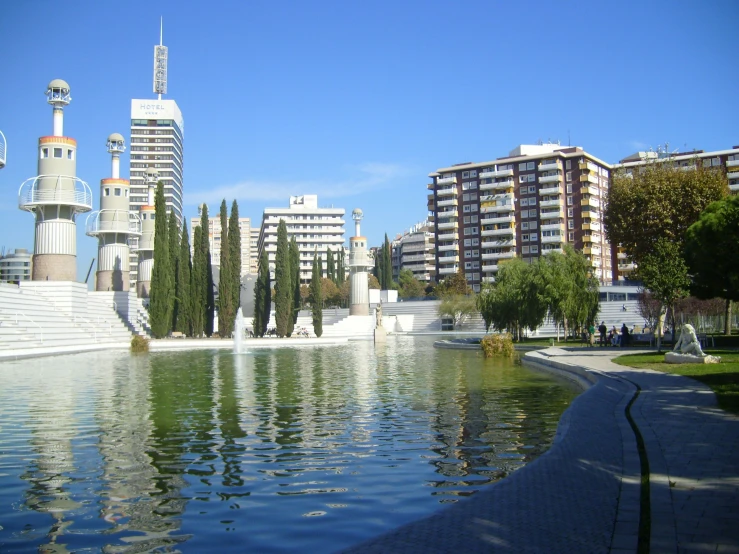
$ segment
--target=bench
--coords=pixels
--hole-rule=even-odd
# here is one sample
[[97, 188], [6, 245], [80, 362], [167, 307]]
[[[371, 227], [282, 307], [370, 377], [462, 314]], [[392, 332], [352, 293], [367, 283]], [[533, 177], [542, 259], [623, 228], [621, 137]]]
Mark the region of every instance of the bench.
[[185, 338], [185, 337], [184, 333], [176, 331], [172, 331], [170, 334], [170, 338]]

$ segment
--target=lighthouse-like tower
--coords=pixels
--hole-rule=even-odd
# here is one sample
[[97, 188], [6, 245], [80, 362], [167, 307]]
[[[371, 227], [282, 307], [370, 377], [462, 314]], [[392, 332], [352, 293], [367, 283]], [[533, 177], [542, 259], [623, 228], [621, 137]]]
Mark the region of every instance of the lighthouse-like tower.
[[124, 137], [116, 132], [108, 136], [107, 149], [112, 157], [111, 177], [100, 180], [100, 210], [90, 214], [87, 219], [86, 234], [99, 239], [98, 270], [96, 274], [96, 291], [128, 291], [130, 287], [129, 251], [129, 239], [141, 235], [139, 215], [130, 212], [129, 181], [120, 177], [120, 156], [125, 150]]
[[69, 84], [60, 79], [55, 79], [47, 86], [47, 102], [53, 106], [53, 135], [39, 137], [38, 164], [38, 175], [25, 181], [19, 189], [19, 208], [35, 214], [35, 241], [32, 268], [32, 281], [76, 281], [77, 276], [76, 259], [76, 217], [78, 213], [89, 212], [92, 208], [92, 195], [88, 184], [76, 177], [76, 160], [77, 144], [75, 139], [63, 136], [63, 109], [71, 100]]
[[147, 204], [140, 206], [141, 237], [138, 248], [137, 296], [144, 298], [149, 298], [153, 264], [154, 246], [155, 218], [155, 188], [159, 179], [159, 175], [155, 168], [149, 167], [145, 173], [145, 182], [147, 186]]
[[371, 265], [367, 250], [367, 238], [360, 235], [360, 222], [363, 217], [363, 211], [358, 208], [353, 210], [352, 217], [355, 223], [355, 234], [350, 239], [350, 254], [349, 258], [350, 280], [350, 315], [356, 315], [365, 316], [369, 315], [369, 290], [368, 271]]

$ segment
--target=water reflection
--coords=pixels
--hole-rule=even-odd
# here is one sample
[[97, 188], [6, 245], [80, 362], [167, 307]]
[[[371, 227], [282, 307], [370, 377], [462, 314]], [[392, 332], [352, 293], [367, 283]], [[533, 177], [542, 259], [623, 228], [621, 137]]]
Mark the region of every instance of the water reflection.
[[542, 376], [508, 364], [484, 360], [474, 352], [434, 351], [428, 339], [395, 338], [378, 350], [368, 343], [352, 343], [348, 346], [260, 351], [234, 357], [230, 352], [167, 353], [138, 356], [111, 353], [68, 356], [49, 366], [47, 359], [0, 364], [0, 513], [11, 513], [0, 529], [0, 550], [158, 552], [184, 548], [198, 552], [219, 543], [219, 551], [335, 550], [426, 514], [513, 471], [549, 446], [560, 415], [575, 393]]

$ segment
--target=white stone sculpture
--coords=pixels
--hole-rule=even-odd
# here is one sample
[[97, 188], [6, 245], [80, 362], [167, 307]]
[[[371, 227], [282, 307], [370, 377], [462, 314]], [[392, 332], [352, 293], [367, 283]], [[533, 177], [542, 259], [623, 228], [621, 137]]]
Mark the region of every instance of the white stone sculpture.
[[666, 354], [665, 359], [665, 363], [720, 363], [720, 357], [708, 355], [703, 352], [699, 341], [692, 325], [688, 323], [682, 324], [680, 336], [673, 349], [673, 351]]

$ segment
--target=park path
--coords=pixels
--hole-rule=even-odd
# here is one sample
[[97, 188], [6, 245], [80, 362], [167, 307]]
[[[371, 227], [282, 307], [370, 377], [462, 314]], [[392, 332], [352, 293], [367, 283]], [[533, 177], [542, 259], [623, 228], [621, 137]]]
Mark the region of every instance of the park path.
[[447, 509], [346, 550], [350, 552], [562, 552], [569, 553], [636, 552], [641, 511], [640, 494], [641, 471], [636, 435], [626, 416], [627, 408], [644, 442], [650, 472], [650, 551], [657, 552], [739, 552], [739, 418], [717, 408], [714, 395], [705, 385], [688, 378], [645, 370], [633, 370], [613, 363], [610, 359], [623, 352], [614, 349], [548, 349], [526, 354], [527, 365], [538, 366], [589, 386], [563, 415], [554, 444], [548, 452], [510, 476]]

